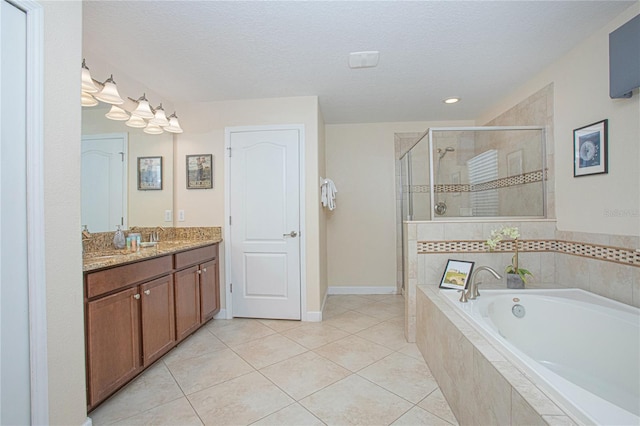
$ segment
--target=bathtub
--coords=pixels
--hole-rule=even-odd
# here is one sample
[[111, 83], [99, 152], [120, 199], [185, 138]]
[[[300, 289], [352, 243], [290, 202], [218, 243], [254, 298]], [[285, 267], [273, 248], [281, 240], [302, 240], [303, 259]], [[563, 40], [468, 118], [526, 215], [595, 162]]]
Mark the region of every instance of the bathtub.
[[540, 388], [582, 423], [602, 425], [640, 425], [640, 309], [636, 308], [578, 289], [538, 290], [481, 290], [481, 298], [460, 304], [458, 292], [441, 290], [440, 295], [453, 306], [510, 361], [514, 364]]

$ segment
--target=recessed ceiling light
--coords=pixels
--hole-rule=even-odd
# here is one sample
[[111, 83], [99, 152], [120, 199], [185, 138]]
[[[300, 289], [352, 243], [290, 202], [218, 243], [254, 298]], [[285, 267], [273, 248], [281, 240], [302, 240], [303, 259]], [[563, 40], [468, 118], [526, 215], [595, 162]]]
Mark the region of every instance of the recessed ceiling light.
[[447, 104], [453, 104], [459, 102], [461, 99], [457, 97], [450, 97], [443, 100], [443, 102]]

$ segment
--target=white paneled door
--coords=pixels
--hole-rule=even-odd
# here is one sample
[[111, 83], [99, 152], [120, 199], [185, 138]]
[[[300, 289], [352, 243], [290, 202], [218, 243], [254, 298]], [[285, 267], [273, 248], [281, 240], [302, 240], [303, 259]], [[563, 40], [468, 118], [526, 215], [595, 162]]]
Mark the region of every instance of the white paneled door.
[[229, 160], [229, 191], [231, 276], [233, 316], [240, 317], [283, 319], [301, 319], [300, 218], [300, 131], [296, 129], [280, 130], [232, 131], [229, 137], [230, 156]]

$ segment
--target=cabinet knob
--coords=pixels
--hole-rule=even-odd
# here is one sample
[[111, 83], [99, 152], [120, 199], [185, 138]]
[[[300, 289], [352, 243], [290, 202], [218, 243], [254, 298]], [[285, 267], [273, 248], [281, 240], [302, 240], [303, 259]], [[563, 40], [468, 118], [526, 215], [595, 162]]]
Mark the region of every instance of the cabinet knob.
[[140, 297], [140, 294], [135, 294], [133, 297], [136, 299], [140, 299], [141, 295]]
[[198, 269], [197, 274], [201, 274], [202, 272], [203, 271], [199, 270]]
[[145, 296], [146, 295], [150, 295], [150, 290], [148, 289], [144, 291]]
[[204, 267], [203, 272], [206, 272], [208, 270], [205, 268]]

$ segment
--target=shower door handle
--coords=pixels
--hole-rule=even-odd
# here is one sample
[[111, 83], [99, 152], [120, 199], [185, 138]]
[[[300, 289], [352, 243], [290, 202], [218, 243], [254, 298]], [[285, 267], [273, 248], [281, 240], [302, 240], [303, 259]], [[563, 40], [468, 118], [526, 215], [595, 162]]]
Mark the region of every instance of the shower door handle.
[[283, 234], [283, 237], [289, 237], [294, 238], [298, 235], [296, 231], [291, 231], [291, 232], [287, 234]]

